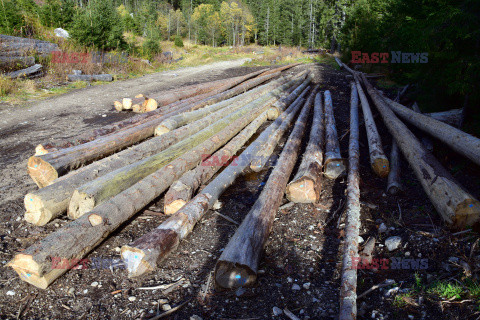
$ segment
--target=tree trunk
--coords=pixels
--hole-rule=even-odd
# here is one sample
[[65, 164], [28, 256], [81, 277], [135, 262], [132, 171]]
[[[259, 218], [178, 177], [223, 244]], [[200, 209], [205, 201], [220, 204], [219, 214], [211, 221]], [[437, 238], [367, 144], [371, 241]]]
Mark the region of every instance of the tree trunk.
[[395, 115], [392, 110], [398, 109], [402, 110], [404, 109], [418, 116], [424, 117], [429, 120], [436, 121], [428, 117], [421, 115], [404, 107], [399, 107], [393, 108], [387, 104], [366, 79], [362, 79], [367, 88], [368, 92], [378, 109], [387, 127], [397, 143], [400, 149], [414, 171], [417, 178], [420, 182], [435, 208], [441, 215], [444, 220], [454, 228], [462, 228], [473, 225], [478, 221], [480, 213], [480, 203], [472, 196], [461, 188], [450, 174], [423, 146], [412, 133]]
[[284, 85], [246, 105], [239, 110], [222, 119], [221, 119], [194, 135], [180, 142], [166, 150], [157, 154], [122, 168], [109, 173], [76, 189], [73, 194], [69, 205], [68, 212], [69, 217], [76, 218], [91, 210], [97, 205], [121, 192], [146, 176], [154, 172], [186, 152], [200, 144], [226, 127], [229, 123], [262, 106], [268, 102], [268, 106], [272, 105], [277, 99], [278, 95], [290, 85], [285, 83]]
[[286, 196], [290, 201], [298, 203], [314, 203], [318, 201], [320, 197], [320, 192], [322, 185], [322, 171], [323, 155], [324, 133], [324, 124], [323, 109], [321, 93], [318, 92], [315, 97], [314, 106], [314, 111], [309, 141], [298, 170], [294, 178], [288, 185], [286, 191]]
[[[431, 152], [434, 149], [432, 140], [427, 136], [422, 133], [419, 134], [419, 135], [421, 143], [422, 143], [427, 150]], [[414, 104], [412, 106], [412, 110], [421, 114], [422, 113], [419, 107], [415, 101]], [[400, 101], [398, 100], [400, 99], [396, 99], [396, 102]]]
[[296, 162], [302, 139], [304, 134], [310, 108], [310, 105], [305, 104], [291, 133], [280, 156], [278, 163], [270, 175], [268, 180], [262, 192], [250, 211], [229, 242], [222, 253], [217, 263], [215, 270], [215, 278], [216, 282], [220, 287], [228, 289], [252, 285], [256, 280], [260, 255], [270, 232], [277, 210], [282, 200], [289, 177]]
[[307, 87], [311, 80], [309, 76], [307, 76], [307, 79], [298, 87], [293, 91], [291, 95], [290, 95], [285, 98], [279, 99], [268, 111], [268, 118], [269, 120], [273, 120], [277, 118], [280, 114], [282, 110], [284, 110], [286, 106], [290, 105], [303, 90]]
[[381, 139], [376, 126], [369, 104], [368, 100], [365, 95], [357, 77], [355, 77], [355, 81], [360, 99], [362, 108], [365, 125], [369, 147], [370, 163], [373, 170], [378, 176], [383, 178], [388, 176], [389, 170], [389, 162], [383, 150]]
[[457, 128], [460, 128], [461, 126], [463, 114], [463, 109], [451, 109], [451, 110], [440, 112], [428, 113], [425, 115], [432, 117], [432, 118], [437, 120], [448, 124]]
[[14, 69], [15, 66], [18, 70], [20, 68], [18, 67], [25, 68], [30, 67], [34, 65], [35, 65], [35, 57], [31, 56], [0, 56], [0, 67], [3, 68], [9, 68]]
[[390, 156], [390, 162], [391, 166], [390, 171], [388, 176], [387, 191], [390, 194], [394, 195], [398, 193], [403, 189], [401, 184], [400, 171], [400, 166], [401, 164], [399, 151], [397, 143], [393, 140], [392, 144], [392, 148]]
[[[155, 137], [139, 144], [72, 172], [60, 178], [50, 185], [44, 188], [30, 193], [25, 196], [25, 206], [27, 210], [25, 214], [26, 221], [38, 225], [43, 225], [62, 214], [66, 211], [71, 197], [75, 189], [95, 179], [108, 173], [153, 155], [195, 134], [215, 122], [229, 115], [231, 111], [223, 109], [212, 114], [207, 118], [203, 118], [166, 134], [161, 137]], [[298, 81], [288, 83], [295, 85]]]
[[325, 124], [326, 136], [325, 155], [324, 170], [324, 174], [327, 178], [331, 179], [335, 179], [344, 173], [346, 169], [344, 161], [341, 156], [340, 148], [334, 116], [332, 101], [330, 91], [324, 91]]
[[18, 71], [17, 71], [6, 73], [5, 76], [13, 79], [20, 78], [26, 78], [30, 79], [42, 76], [43, 74], [43, 68], [41, 64], [36, 64], [32, 66]]
[[267, 104], [236, 120], [220, 132], [200, 145], [180, 157], [99, 206], [92, 212], [83, 216], [59, 229], [17, 255], [8, 263], [19, 275], [22, 280], [44, 289], [56, 279], [68, 270], [64, 269], [54, 269], [52, 265], [52, 258], [65, 259], [80, 259], [102, 242], [106, 237], [162, 193], [177, 179], [186, 171], [195, 167], [201, 160], [201, 155], [210, 153], [219, 148], [226, 142], [236, 135], [239, 131], [267, 109]]
[[[256, 172], [260, 172], [266, 165], [271, 156], [274, 152], [275, 148], [278, 144], [280, 140], [285, 134], [289, 129], [294, 122], [293, 114], [292, 117], [288, 117], [270, 138], [267, 144], [258, 152], [250, 165], [250, 169]], [[310, 90], [310, 87], [306, 87], [294, 103], [299, 103], [303, 105], [305, 102], [303, 98]], [[318, 87], [317, 86], [309, 96], [306, 103], [310, 106], [312, 105]]]
[[385, 97], [383, 97], [390, 108], [399, 116], [406, 121], [436, 138], [448, 145], [454, 150], [468, 158], [479, 166], [480, 164], [480, 139], [442, 122], [425, 115], [415, 112], [396, 102]]
[[113, 81], [113, 79], [112, 75], [108, 74], [85, 75], [78, 75], [70, 74], [72, 75], [67, 75], [67, 80], [70, 81], [104, 81], [109, 82]]
[[40, 188], [49, 184], [58, 177], [75, 168], [90, 161], [107, 156], [112, 153], [149, 137], [153, 135], [156, 126], [168, 117], [187, 111], [192, 111], [209, 104], [213, 104], [241, 93], [267, 80], [272, 78], [272, 74], [253, 79], [253, 80], [229, 90], [221, 93], [194, 105], [189, 105], [175, 110], [168, 114], [153, 119], [151, 118], [145, 122], [139, 125], [130, 127], [110, 135], [104, 136], [90, 142], [80, 145], [50, 153], [46, 155], [37, 157], [31, 157], [28, 162], [28, 171], [30, 175]]
[[357, 94], [358, 84], [351, 82], [351, 89], [350, 126], [349, 154], [349, 161], [347, 191], [346, 215], [345, 238], [343, 252], [342, 274], [340, 292], [340, 301], [339, 320], [352, 320], [356, 319], [356, 310], [357, 312], [356, 302], [357, 270], [355, 261], [358, 261], [358, 243], [360, 223], [360, 185], [359, 162], [360, 155], [359, 146], [358, 96]]

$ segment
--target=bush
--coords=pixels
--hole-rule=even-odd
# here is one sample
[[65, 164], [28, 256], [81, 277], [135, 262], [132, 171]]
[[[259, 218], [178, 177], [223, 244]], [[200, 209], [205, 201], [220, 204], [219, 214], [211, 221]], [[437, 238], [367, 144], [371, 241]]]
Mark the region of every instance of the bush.
[[160, 53], [162, 51], [161, 49], [158, 41], [154, 39], [148, 38], [150, 39], [146, 39], [142, 46], [143, 54], [147, 59], [152, 60], [156, 54]]
[[72, 38], [84, 45], [89, 46], [93, 46], [101, 50], [122, 49], [126, 48], [126, 43], [123, 37], [123, 28], [122, 19], [120, 15], [117, 11], [112, 0], [91, 0], [88, 5], [87, 8], [81, 11], [74, 17], [73, 26], [71, 33]]
[[181, 37], [179, 36], [175, 36], [174, 42], [175, 46], [180, 47], [184, 47], [183, 41]]
[[26, 35], [30, 35], [32, 27], [28, 21], [27, 17], [35, 17], [38, 7], [33, 0], [12, 0], [8, 1], [0, 1], [0, 33], [4, 34], [21, 36]]

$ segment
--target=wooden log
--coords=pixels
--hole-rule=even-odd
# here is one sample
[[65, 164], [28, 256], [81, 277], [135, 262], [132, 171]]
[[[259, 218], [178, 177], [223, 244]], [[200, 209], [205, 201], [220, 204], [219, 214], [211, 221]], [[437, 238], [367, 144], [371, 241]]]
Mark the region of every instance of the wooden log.
[[324, 140], [324, 124], [323, 109], [321, 93], [319, 92], [315, 95], [314, 106], [314, 111], [309, 141], [297, 172], [294, 178], [287, 186], [286, 195], [289, 200], [296, 203], [314, 203], [318, 201], [320, 197], [320, 192], [322, 185], [321, 177], [322, 177], [323, 150]]
[[[385, 77], [385, 74], [381, 74], [377, 73], [378, 74], [367, 74], [365, 75], [367, 79], [376, 79], [380, 78]], [[350, 81], [352, 81], [354, 80], [354, 76], [352, 75], [346, 75], [345, 78]], [[345, 64], [342, 65], [345, 66]]]
[[[272, 86], [274, 87], [276, 84], [275, 82], [269, 83], [232, 98], [225, 100], [216, 104], [211, 105], [192, 112], [184, 113], [173, 116], [165, 120], [155, 128], [155, 135], [158, 136], [164, 134], [184, 125], [188, 123], [196, 120], [209, 114], [210, 113], [233, 104], [245, 104], [254, 100], [260, 96], [271, 90]], [[276, 75], [280, 75], [279, 71]]]
[[304, 133], [311, 105], [305, 104], [302, 110], [276, 165], [259, 197], [223, 251], [215, 267], [215, 276], [216, 284], [223, 288], [230, 289], [239, 287], [252, 285], [256, 280], [260, 255], [270, 232], [277, 210], [282, 201], [286, 186], [290, 175], [296, 162], [300, 146]]
[[41, 64], [34, 64], [33, 66], [17, 71], [10, 72], [5, 74], [5, 76], [13, 79], [22, 78], [33, 78], [38, 77], [43, 75], [43, 69]]
[[347, 199], [345, 217], [346, 215], [345, 238], [343, 251], [341, 285], [340, 288], [340, 302], [339, 319], [344, 320], [355, 320], [357, 309], [356, 305], [357, 267], [359, 258], [358, 249], [358, 243], [360, 223], [360, 185], [359, 162], [360, 155], [359, 144], [358, 93], [357, 95], [358, 84], [351, 82], [350, 128], [349, 149], [349, 162], [347, 185]]
[[[307, 79], [298, 87], [292, 92], [293, 94], [288, 96], [284, 98], [279, 99], [268, 111], [268, 118], [269, 120], [273, 120], [277, 118], [285, 108], [287, 106], [291, 104], [301, 92], [303, 92], [306, 87], [307, 87], [311, 80], [307, 75]], [[304, 77], [300, 77], [301, 80]]]
[[339, 66], [340, 70], [341, 69], [343, 68], [343, 64], [339, 58], [335, 57], [334, 58], [335, 60]]
[[35, 57], [31, 56], [0, 56], [0, 67], [5, 68], [11, 68], [15, 67], [18, 69], [19, 66], [23, 68], [30, 67], [34, 65], [35, 65]]
[[[260, 150], [269, 138], [287, 117], [291, 114], [296, 114], [302, 105], [293, 102], [275, 121], [260, 134], [258, 138], [247, 147], [241, 154], [237, 161], [226, 168], [193, 199], [172, 216], [155, 229], [136, 240], [127, 246], [122, 246], [122, 258], [126, 264], [129, 276], [138, 276], [147, 272], [154, 270], [157, 264], [161, 262], [166, 256], [176, 249], [178, 243], [188, 235], [193, 229], [195, 225], [214, 204], [225, 190], [232, 185], [235, 180], [245, 169], [250, 163], [257, 151]], [[242, 139], [239, 137], [233, 139]]]
[[58, 51], [60, 50], [57, 44], [45, 41], [34, 39], [17, 37], [4, 35], [0, 35], [0, 52], [4, 52], [15, 51], [20, 55], [24, 55], [30, 53], [36, 53], [42, 55], [50, 54], [54, 51]]
[[[72, 172], [56, 180], [53, 184], [41, 189], [27, 194], [24, 201], [26, 210], [25, 215], [26, 221], [37, 225], [43, 225], [67, 211], [68, 206], [71, 197], [75, 189], [99, 177], [162, 151], [184, 139], [193, 135], [217, 121], [227, 116], [237, 109], [224, 109], [211, 114], [208, 118], [200, 119], [187, 125], [166, 134], [161, 137], [156, 137], [136, 145], [131, 148], [127, 149]], [[293, 80], [285, 84], [295, 86], [299, 80]], [[278, 85], [284, 84], [282, 79], [274, 82]]]
[[393, 139], [391, 152], [390, 157], [390, 162], [391, 166], [387, 181], [387, 192], [392, 195], [399, 193], [403, 188], [401, 184], [400, 169], [400, 156], [398, 147], [397, 143]]
[[155, 99], [151, 98], [145, 97], [144, 102], [143, 100], [142, 104], [136, 104], [132, 105], [132, 111], [136, 113], [145, 113], [153, 111], [157, 109], [158, 105], [157, 101]]
[[80, 75], [71, 74], [67, 75], [67, 80], [70, 81], [104, 81], [109, 82], [113, 81], [113, 76], [110, 74], [104, 74], [84, 75]]
[[426, 115], [431, 117], [437, 120], [448, 124], [457, 128], [460, 128], [460, 126], [462, 122], [463, 113], [463, 109], [452, 109], [450, 110], [441, 112], [427, 113]]
[[[290, 128], [294, 122], [293, 118], [289, 119], [287, 118], [282, 124], [270, 138], [268, 142], [257, 154], [250, 165], [250, 169], [255, 172], [259, 172], [264, 169], [268, 161], [273, 153], [280, 140]], [[317, 91], [318, 91], [318, 87], [315, 87], [315, 90], [311, 92], [306, 102], [311, 106]], [[306, 87], [300, 95], [299, 98], [303, 98], [310, 90], [310, 87]]]
[[383, 96], [382, 97], [391, 109], [402, 119], [434, 137], [443, 142], [457, 152], [466, 157], [478, 165], [480, 165], [480, 139], [442, 122], [425, 115], [417, 113], [394, 101]]
[[[480, 203], [460, 186], [450, 174], [423, 146], [416, 138], [410, 130], [398, 119], [392, 110], [400, 109], [397, 107], [392, 107], [392, 104], [388, 105], [381, 95], [377, 93], [371, 85], [366, 79], [362, 79], [370, 96], [377, 107], [387, 127], [394, 138], [403, 154], [409, 163], [421, 185], [437, 211], [448, 224], [454, 228], [464, 228], [467, 226], [471, 226], [478, 222], [480, 214]], [[417, 113], [402, 106], [402, 108], [432, 121], [437, 121], [426, 116], [416, 114]], [[457, 137], [451, 137], [452, 140]]]
[[[421, 143], [424, 145], [427, 150], [431, 152], [434, 149], [432, 140], [429, 137], [422, 133], [419, 134], [419, 135]], [[412, 106], [412, 110], [416, 111], [414, 112], [422, 113], [417, 103], [415, 101]], [[396, 99], [396, 102], [400, 101], [398, 100], [400, 99]]]
[[343, 157], [341, 157], [340, 148], [334, 116], [332, 100], [330, 93], [328, 90], [324, 92], [325, 123], [326, 136], [325, 150], [324, 173], [325, 176], [330, 179], [335, 179], [344, 173], [346, 169]]
[[73, 194], [68, 207], [68, 216], [74, 219], [93, 209], [97, 205], [126, 189], [146, 176], [154, 172], [179, 156], [198, 145], [213, 135], [224, 129], [229, 123], [262, 106], [268, 102], [268, 106], [272, 105], [278, 98], [281, 93], [288, 85], [284, 85], [269, 93], [251, 102], [235, 112], [224, 118], [219, 120], [196, 134], [157, 154], [109, 173], [90, 182], [76, 189]]
[[268, 103], [263, 106], [254, 110], [230, 124], [217, 134], [175, 160], [99, 206], [95, 210], [64, 226], [15, 256], [8, 264], [19, 274], [22, 280], [44, 289], [60, 276], [68, 270], [65, 269], [55, 269], [52, 265], [52, 259], [81, 259], [121, 225], [163, 192], [186, 171], [196, 166], [201, 160], [201, 155], [210, 153], [219, 148], [233, 137], [246, 126], [268, 108]]
[[127, 129], [105, 136], [103, 136], [93, 141], [47, 154], [43, 156], [29, 158], [27, 169], [30, 176], [37, 184], [40, 188], [49, 184], [55, 179], [71, 170], [91, 161], [107, 156], [112, 153], [126, 147], [145, 139], [153, 135], [156, 126], [168, 117], [190, 110], [192, 111], [211, 103], [215, 103], [234, 96], [272, 78], [272, 74], [256, 78], [232, 89], [221, 93], [192, 106], [190, 105], [177, 109], [163, 116], [156, 117], [136, 126], [125, 128]]
[[368, 100], [365, 95], [357, 77], [355, 77], [355, 81], [360, 99], [361, 103], [367, 136], [368, 143], [369, 147], [370, 163], [373, 170], [378, 176], [383, 178], [388, 176], [390, 170], [389, 166], [389, 162], [383, 150], [381, 139], [376, 126], [370, 107]]

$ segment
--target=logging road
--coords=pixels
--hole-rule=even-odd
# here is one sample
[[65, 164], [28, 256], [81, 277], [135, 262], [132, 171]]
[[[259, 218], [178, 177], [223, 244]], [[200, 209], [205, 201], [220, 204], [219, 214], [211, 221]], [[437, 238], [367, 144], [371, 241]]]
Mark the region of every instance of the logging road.
[[[125, 270], [108, 268], [114, 259], [119, 259], [119, 248], [151, 230], [165, 220], [165, 216], [142, 210], [129, 224], [122, 227], [86, 257], [92, 261], [103, 262], [100, 269], [71, 270], [45, 290], [37, 289], [20, 280], [11, 268], [0, 268], [0, 318], [16, 319], [20, 308], [25, 318], [76, 319], [143, 319], [167, 308], [164, 303], [174, 307], [185, 301], [190, 301], [172, 315], [170, 319], [188, 319], [195, 314], [205, 319], [273, 319], [273, 307], [287, 308], [302, 319], [336, 319], [338, 314], [341, 259], [344, 235], [341, 221], [337, 223], [345, 202], [346, 178], [334, 180], [324, 179], [319, 203], [288, 205], [286, 199], [277, 214], [260, 263], [258, 284], [251, 288], [241, 288], [235, 292], [215, 290], [210, 276], [223, 249], [238, 226], [209, 211], [173, 254], [162, 263], [159, 269], [140, 278], [127, 279]], [[27, 175], [26, 164], [36, 144], [68, 138], [132, 115], [114, 111], [112, 101], [128, 95], [178, 87], [203, 81], [220, 79], [246, 74], [260, 68], [242, 67], [243, 61], [238, 60], [149, 75], [136, 79], [83, 89], [20, 108], [0, 109], [0, 265], [4, 266], [15, 254], [68, 222], [67, 218], [57, 219], [41, 228], [24, 222], [23, 196], [37, 188]], [[359, 270], [358, 294], [388, 279], [403, 283], [400, 288], [413, 288], [417, 273], [425, 286], [438, 278], [445, 278], [462, 274], [456, 269], [448, 273], [443, 266], [450, 256], [462, 257], [462, 253], [470, 253], [471, 241], [465, 238], [465, 234], [455, 237], [448, 232], [409, 168], [403, 164], [402, 175], [406, 191], [398, 196], [385, 196], [386, 180], [375, 175], [370, 167], [368, 144], [363, 119], [360, 117], [361, 237], [366, 240], [370, 235], [378, 238], [373, 257], [380, 259], [401, 258], [408, 256], [427, 259], [428, 270], [417, 270], [409, 268], [380, 270]], [[385, 289], [372, 291], [366, 298], [358, 300], [359, 318], [370, 318], [373, 313], [380, 313], [384, 319], [409, 319], [409, 315], [425, 319], [464, 319], [474, 304], [463, 304], [457, 307], [441, 309], [439, 302], [429, 296], [421, 305], [412, 299], [404, 302], [409, 308], [399, 308], [394, 295], [386, 297]], [[346, 71], [339, 71], [327, 64], [297, 66], [296, 71], [311, 69], [321, 90], [331, 92], [342, 157], [347, 158], [348, 147], [350, 83], [345, 79]], [[222, 205], [218, 212], [240, 223], [257, 199], [271, 170], [264, 170], [258, 173], [248, 173], [238, 179], [219, 199]], [[480, 193], [480, 184], [470, 178], [473, 168], [466, 168], [455, 175], [477, 198]], [[374, 108], [374, 115], [386, 153], [390, 152], [391, 138]], [[401, 236], [404, 248], [390, 253], [383, 245], [389, 236]], [[164, 291], [138, 290], [139, 287], [151, 287], [175, 281], [183, 277], [181, 284]], [[150, 206], [150, 210], [163, 209], [163, 198]], [[275, 155], [281, 153], [285, 137], [275, 151]], [[379, 234], [380, 223], [387, 225], [386, 232]], [[292, 319], [280, 314], [274, 319]], [[304, 139], [302, 154], [309, 139]]]

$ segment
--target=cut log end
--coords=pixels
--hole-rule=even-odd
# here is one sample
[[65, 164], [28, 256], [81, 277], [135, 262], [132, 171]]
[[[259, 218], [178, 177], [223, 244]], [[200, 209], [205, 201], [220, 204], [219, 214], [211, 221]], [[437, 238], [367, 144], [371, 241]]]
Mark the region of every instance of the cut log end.
[[29, 157], [27, 168], [28, 173], [33, 180], [39, 188], [45, 187], [51, 184], [54, 180], [58, 178], [58, 173], [56, 169], [47, 162], [36, 156]]
[[236, 265], [228, 262], [219, 260], [217, 263], [215, 273], [215, 280], [217, 285], [225, 289], [234, 289], [247, 286], [253, 285], [256, 281], [257, 276], [255, 272], [246, 266], [236, 264]]
[[474, 225], [480, 223], [480, 202], [473, 198], [465, 200], [457, 205], [457, 207], [455, 211], [455, 215], [454, 220], [452, 223], [453, 228], [458, 229], [463, 229]]
[[48, 150], [44, 148], [42, 144], [40, 144], [36, 146], [35, 151], [35, 156], [39, 156], [44, 155], [48, 153]]
[[162, 125], [160, 125], [156, 127], [155, 132], [155, 136], [160, 136], [169, 132], [170, 132], [170, 130]]
[[402, 188], [400, 184], [394, 183], [387, 187], [387, 192], [392, 195], [396, 195], [400, 193], [402, 190]]
[[171, 215], [175, 213], [183, 207], [186, 203], [186, 201], [182, 199], [177, 199], [172, 202], [164, 206], [164, 211], [166, 215]]
[[88, 218], [89, 221], [92, 226], [96, 226], [102, 224], [103, 220], [103, 219], [100, 215], [96, 214], [90, 214]]
[[40, 226], [42, 226], [49, 222], [53, 218], [53, 213], [49, 210], [44, 207], [43, 203], [40, 198], [36, 195], [29, 193], [24, 197], [24, 203], [26, 210], [24, 217], [27, 222]]
[[118, 101], [114, 101], [114, 107], [118, 112], [119, 110], [119, 112], [123, 110], [124, 108], [122, 103]]
[[346, 171], [346, 168], [345, 163], [343, 159], [331, 159], [331, 160], [327, 162], [324, 166], [324, 174], [327, 178], [331, 179], [335, 179], [342, 175], [344, 175]]
[[36, 287], [42, 289], [46, 289], [53, 280], [49, 281], [49, 277], [45, 276], [39, 277], [41, 276], [34, 275], [23, 270], [19, 268], [12, 266], [15, 272], [19, 275], [20, 279], [35, 286]]
[[142, 250], [126, 245], [121, 248], [121, 253], [122, 259], [125, 264], [128, 273], [128, 277], [137, 277], [149, 272], [153, 271], [155, 269], [155, 265], [152, 266], [148, 261], [144, 260], [145, 254]]
[[262, 171], [265, 167], [261, 160], [262, 159], [255, 159], [251, 161], [250, 169], [254, 172], [258, 172]]
[[152, 98], [147, 98], [142, 105], [143, 111], [144, 112], [149, 112], [157, 109], [158, 108], [158, 104], [156, 100]]
[[390, 170], [389, 166], [389, 162], [388, 159], [384, 158], [376, 158], [371, 165], [373, 170], [379, 177], [384, 178], [388, 176]]
[[316, 186], [314, 180], [304, 177], [300, 179], [291, 183], [287, 186], [286, 195], [289, 200], [296, 203], [314, 203], [318, 201], [320, 188]]
[[279, 109], [276, 107], [272, 107], [267, 110], [267, 119], [270, 120], [275, 120], [279, 115]]
[[132, 111], [136, 113], [142, 113], [145, 111], [142, 111], [142, 107], [138, 104], [136, 104], [132, 106]]
[[72, 196], [68, 207], [67, 214], [68, 218], [73, 219], [77, 219], [93, 209], [95, 206], [95, 199], [82, 192], [75, 190]]
[[26, 273], [33, 275], [39, 276], [41, 273], [41, 269], [38, 263], [34, 261], [31, 255], [27, 254], [22, 254], [20, 253], [15, 255], [13, 259], [5, 265], [13, 268], [18, 272], [20, 270]]

